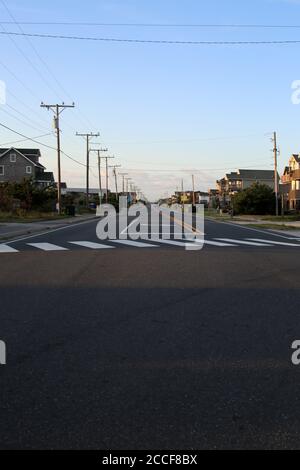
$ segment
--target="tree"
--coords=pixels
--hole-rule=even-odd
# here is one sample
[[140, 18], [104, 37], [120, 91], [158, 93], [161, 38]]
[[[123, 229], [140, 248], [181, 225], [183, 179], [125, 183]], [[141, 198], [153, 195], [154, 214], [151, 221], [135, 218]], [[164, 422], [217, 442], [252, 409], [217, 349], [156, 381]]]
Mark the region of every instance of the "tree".
[[275, 195], [272, 189], [267, 185], [258, 183], [254, 183], [252, 186], [240, 192], [233, 197], [232, 204], [235, 213], [240, 214], [264, 215], [275, 214]]
[[56, 193], [56, 189], [52, 187], [39, 188], [31, 179], [25, 179], [20, 182], [9, 182], [0, 184], [0, 210], [5, 211], [13, 211], [16, 206], [26, 211], [34, 210], [45, 211], [47, 212], [55, 210]]

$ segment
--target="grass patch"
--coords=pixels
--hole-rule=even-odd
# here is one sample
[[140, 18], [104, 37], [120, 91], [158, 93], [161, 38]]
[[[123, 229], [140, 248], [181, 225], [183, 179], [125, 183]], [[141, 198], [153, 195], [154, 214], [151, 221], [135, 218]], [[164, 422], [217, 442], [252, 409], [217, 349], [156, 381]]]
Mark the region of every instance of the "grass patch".
[[262, 220], [267, 221], [278, 221], [287, 222], [300, 221], [300, 216], [298, 215], [286, 215], [284, 216], [277, 216], [279, 217], [273, 216], [265, 216], [261, 217]]
[[255, 224], [251, 223], [253, 224], [244, 224], [244, 226], [258, 228], [265, 229], [269, 229], [276, 230], [281, 231], [279, 230], [288, 231], [299, 230], [299, 227], [292, 226], [288, 226], [283, 224], [270, 224], [264, 223], [260, 224], [260, 223]]
[[24, 223], [33, 222], [57, 220], [69, 218], [69, 216], [63, 215], [59, 215], [56, 213], [45, 213], [37, 211], [33, 211], [29, 212], [21, 211], [15, 213], [11, 212], [0, 212], [0, 223]]

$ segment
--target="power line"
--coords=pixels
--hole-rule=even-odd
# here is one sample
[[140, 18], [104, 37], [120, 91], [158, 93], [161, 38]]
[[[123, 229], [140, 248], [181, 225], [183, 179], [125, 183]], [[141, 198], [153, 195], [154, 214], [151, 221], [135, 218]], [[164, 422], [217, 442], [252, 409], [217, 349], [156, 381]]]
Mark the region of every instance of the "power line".
[[6, 110], [8, 109], [0, 108], [0, 112], [1, 111], [5, 113], [12, 118], [18, 121], [24, 125], [40, 132], [43, 132], [43, 129], [37, 127], [28, 123], [22, 119], [21, 119], [8, 111]]
[[[56, 94], [57, 94], [55, 90], [52, 86], [39, 70], [28, 56], [24, 53], [22, 49], [6, 30], [0, 22], [0, 25], [3, 30], [4, 31], [0, 31], [1, 33], [6, 35], [7, 34], [18, 51], [22, 56], [28, 63], [35, 72], [42, 80], [47, 86], [49, 90], [50, 90]], [[20, 32], [13, 35], [15, 36], [17, 35], [27, 37], [26, 33]]]
[[[300, 28], [300, 25], [264, 24], [220, 24], [174, 23], [113, 23], [91, 22], [76, 22], [68, 21], [64, 22], [56, 21], [49, 22], [27, 21], [18, 22], [19, 25], [42, 25], [53, 26], [58, 25], [65, 26], [89, 26], [120, 27], [145, 27], [154, 28], [158, 27], [173, 28], [227, 28], [266, 29], [279, 28], [295, 29]], [[13, 21], [0, 21], [3, 24], [11, 25], [16, 23]]]
[[[0, 145], [2, 147], [6, 145], [12, 145], [20, 143], [25, 141], [32, 140], [29, 138], [23, 138], [25, 139], [16, 140], [18, 141], [13, 141], [5, 142], [1, 144]], [[52, 136], [54, 135], [51, 133], [47, 133], [49, 134], [45, 134], [34, 137], [33, 139], [36, 139], [46, 137], [51, 135]]]
[[[26, 119], [30, 122], [33, 123], [37, 128], [36, 124], [37, 125], [39, 126], [40, 124], [30, 118], [25, 114], [20, 111], [7, 103], [6, 104], [5, 106], [9, 108], [13, 111], [15, 112]], [[42, 128], [42, 130], [46, 130], [46, 128]], [[40, 128], [39, 130], [41, 130]]]
[[246, 165], [246, 168], [241, 166], [240, 164], [236, 165], [229, 165], [225, 168], [203, 168], [200, 170], [198, 170], [194, 168], [179, 168], [157, 169], [153, 169], [129, 168], [125, 167], [126, 171], [131, 172], [141, 173], [164, 172], [170, 173], [171, 172], [189, 172], [200, 173], [204, 171], [227, 171], [232, 168], [244, 168], [242, 169], [252, 168], [265, 167], [269, 164], [265, 163], [267, 164], [260, 164], [253, 166]]
[[[7, 94], [11, 96], [22, 105], [22, 106], [26, 108], [32, 113], [36, 116], [37, 112], [37, 110], [32, 108], [27, 104], [15, 95], [11, 90], [7, 90]], [[43, 122], [47, 123], [47, 130], [48, 128], [48, 122], [42, 117], [44, 116], [38, 116], [39, 121], [43, 121]], [[46, 128], [44, 125], [43, 127], [46, 129]], [[7, 103], [6, 106], [9, 106]]]
[[[35, 139], [37, 138], [32, 138], [25, 135], [16, 131], [9, 127], [1, 123], [0, 122], [0, 126], [14, 133], [15, 134], [20, 136], [27, 140], [31, 141], [46, 148], [53, 150], [57, 150], [55, 147], [51, 146], [37, 140]], [[65, 152], [61, 150], [61, 153], [69, 159], [78, 164], [82, 166], [86, 167], [86, 165], [72, 157]]]
[[248, 41], [200, 41], [162, 40], [135, 39], [115, 38], [109, 38], [76, 36], [58, 35], [50, 34], [28, 33], [9, 32], [5, 31], [0, 31], [0, 35], [25, 36], [38, 38], [61, 39], [81, 41], [109, 42], [122, 43], [161, 44], [184, 45], [280, 45], [280, 44], [284, 45], [299, 44], [300, 40], [270, 40]]
[[[43, 58], [39, 53], [33, 44], [30, 40], [26, 35], [25, 38], [33, 51], [39, 60], [46, 69], [48, 74], [50, 74], [57, 85], [63, 92], [66, 95], [73, 101], [73, 100], [63, 86], [59, 81], [46, 62]], [[50, 89], [57, 95], [56, 91], [48, 82], [43, 76], [39, 70], [35, 66], [32, 62], [23, 52], [16, 42], [11, 38], [12, 41], [19, 51], [30, 64]], [[13, 21], [11, 22], [17, 26], [21, 34], [25, 33], [25, 32], [15, 18], [7, 6], [4, 0], [0, 0], [0, 1]], [[85, 116], [81, 113], [87, 122], [91, 122]], [[0, 23], [3, 30], [6, 31], [1, 22]], [[79, 118], [81, 119], [80, 113]]]

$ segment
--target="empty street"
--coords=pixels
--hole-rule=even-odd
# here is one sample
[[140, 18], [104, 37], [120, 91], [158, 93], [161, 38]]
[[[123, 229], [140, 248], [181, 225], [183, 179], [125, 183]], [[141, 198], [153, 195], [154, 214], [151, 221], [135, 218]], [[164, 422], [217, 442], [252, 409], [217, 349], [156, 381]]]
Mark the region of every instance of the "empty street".
[[96, 237], [96, 219], [85, 223], [1, 245], [1, 338], [7, 346], [7, 364], [1, 367], [1, 412], [0, 431], [2, 448], [130, 449], [213, 448], [279, 448], [298, 447], [300, 430], [297, 386], [300, 370], [291, 363], [291, 343], [300, 336], [298, 273], [300, 241], [292, 237], [205, 220], [205, 244], [203, 250], [190, 252], [175, 244], [143, 241], [141, 245], [120, 244], [116, 241], [100, 242]]

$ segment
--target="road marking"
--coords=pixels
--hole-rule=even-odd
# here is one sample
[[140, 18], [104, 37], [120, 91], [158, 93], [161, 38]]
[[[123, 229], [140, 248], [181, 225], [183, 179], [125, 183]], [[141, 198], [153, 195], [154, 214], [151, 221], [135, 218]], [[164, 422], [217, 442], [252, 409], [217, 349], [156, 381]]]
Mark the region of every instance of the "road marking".
[[270, 244], [271, 245], [267, 245], [263, 243], [252, 242], [243, 240], [234, 239], [220, 238], [216, 238], [216, 240], [218, 240], [231, 243], [230, 242], [244, 245], [255, 246], [259, 246], [263, 247], [272, 246], [271, 243], [273, 242], [269, 242]]
[[117, 243], [134, 247], [143, 248], [159, 247], [157, 246], [159, 245], [155, 245], [148, 243], [139, 242], [131, 240], [109, 240], [110, 242]]
[[152, 241], [159, 242], [157, 243], [171, 245], [175, 246], [179, 246], [185, 248], [186, 244], [184, 239], [182, 242], [176, 240], [158, 239], [153, 240], [152, 238]]
[[92, 219], [85, 221], [73, 223], [54, 229], [49, 230], [20, 238], [18, 238], [5, 242], [8, 244], [16, 243], [22, 241], [28, 240], [28, 239], [40, 237], [46, 235], [67, 229], [72, 228], [91, 223], [96, 221], [96, 217]]
[[126, 235], [124, 234], [128, 233], [128, 229], [135, 223], [139, 220], [139, 217], [136, 217], [133, 221], [128, 224], [130, 225], [127, 225], [125, 229], [122, 230], [121, 235]]
[[236, 245], [229, 243], [223, 243], [215, 241], [208, 240], [204, 240], [204, 244], [216, 246], [223, 247], [229, 246], [227, 247], [232, 247], [236, 246]]
[[74, 242], [68, 242], [68, 243], [92, 249], [111, 249], [115, 248], [115, 247], [98, 243], [91, 242], [85, 241], [78, 241]]
[[2, 244], [0, 244], [0, 253], [11, 253], [15, 252], [15, 253], [19, 251], [9, 246]]
[[270, 232], [272, 232], [272, 236], [274, 236], [286, 239], [290, 239], [290, 237], [282, 235], [278, 233], [277, 233], [275, 229], [269, 231], [255, 228], [247, 226], [247, 227], [233, 222], [217, 221], [219, 220], [212, 219], [209, 217], [205, 217], [208, 222], [219, 224], [228, 225], [232, 227], [239, 228], [246, 230], [254, 231], [258, 233], [261, 233], [265, 235], [270, 235]]
[[68, 249], [63, 247], [59, 246], [49, 243], [30, 243], [26, 245], [28, 245], [41, 250], [44, 251], [68, 251]]
[[249, 240], [265, 243], [271, 243], [275, 245], [290, 246], [296, 246], [300, 247], [300, 244], [283, 242], [280, 242], [261, 239], [251, 239], [253, 238], [247, 240]]

